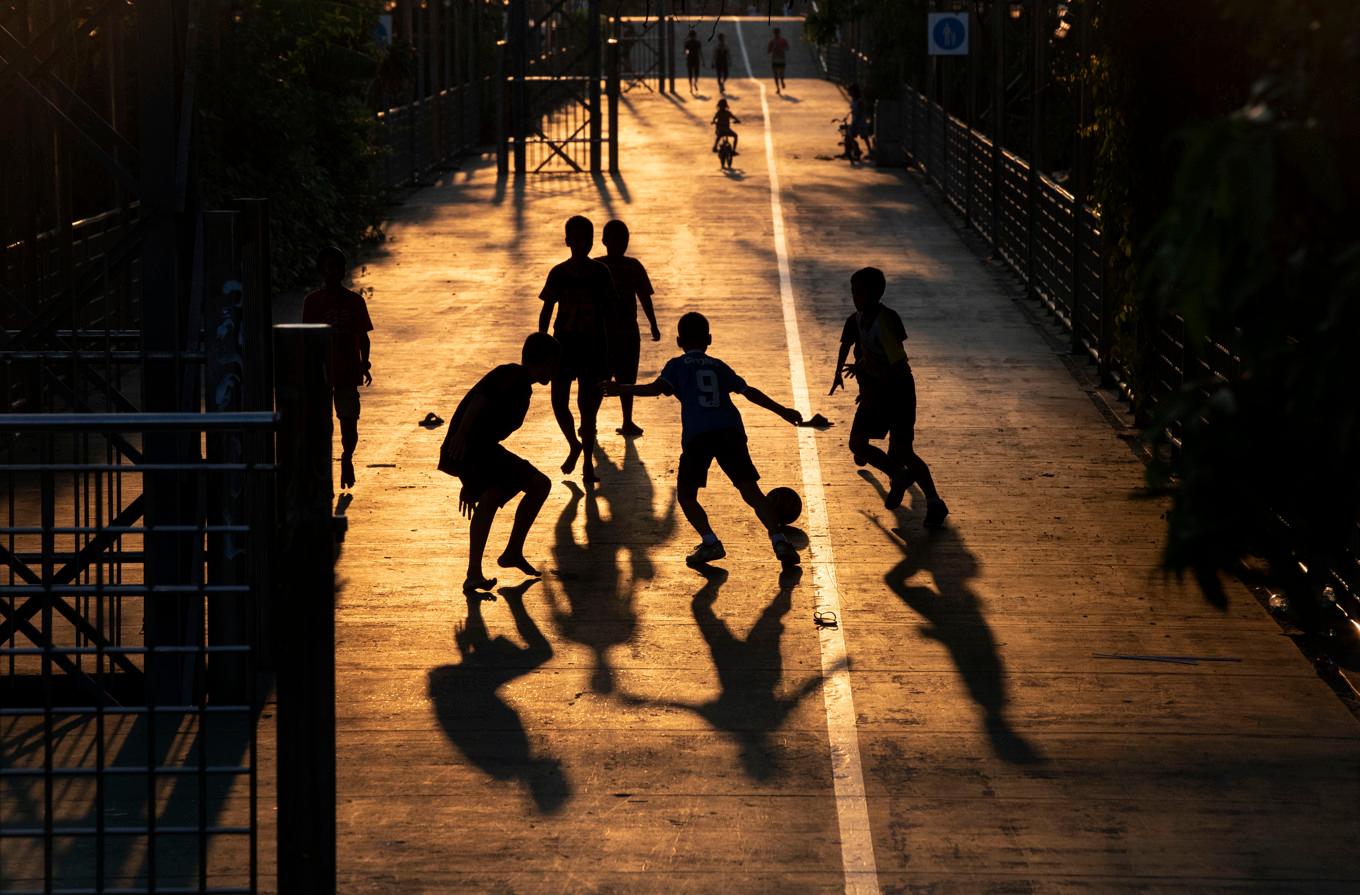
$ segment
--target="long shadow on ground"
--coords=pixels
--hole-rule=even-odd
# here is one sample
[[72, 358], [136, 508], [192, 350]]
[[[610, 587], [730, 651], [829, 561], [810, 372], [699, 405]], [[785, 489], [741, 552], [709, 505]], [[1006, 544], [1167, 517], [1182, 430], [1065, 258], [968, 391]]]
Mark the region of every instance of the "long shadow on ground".
[[[932, 532], [921, 530], [920, 515], [904, 505], [895, 511], [897, 525], [891, 531], [874, 515], [868, 516], [890, 542], [902, 551], [902, 559], [883, 577], [886, 584], [904, 603], [926, 621], [920, 632], [945, 646], [971, 698], [983, 712], [984, 724], [993, 749], [999, 758], [1017, 764], [1033, 764], [1045, 761], [1040, 751], [1011, 726], [1006, 716], [1009, 701], [1004, 664], [978, 598], [968, 583], [979, 573], [978, 558], [967, 549], [959, 531], [953, 524]], [[938, 589], [909, 583], [920, 571], [929, 571]], [[872, 484], [881, 496], [886, 492], [881, 482], [865, 470], [859, 474]]]
[[455, 632], [455, 641], [462, 659], [459, 664], [439, 666], [428, 673], [428, 691], [438, 720], [449, 740], [476, 766], [498, 781], [517, 781], [526, 787], [540, 812], [552, 813], [561, 809], [571, 796], [571, 787], [559, 760], [534, 753], [520, 716], [499, 694], [500, 687], [539, 668], [552, 657], [552, 648], [525, 609], [522, 595], [537, 581], [529, 581], [515, 587], [501, 588], [498, 592], [505, 599], [524, 647], [503, 636], [491, 637], [481, 612], [481, 598], [469, 597], [467, 622]]

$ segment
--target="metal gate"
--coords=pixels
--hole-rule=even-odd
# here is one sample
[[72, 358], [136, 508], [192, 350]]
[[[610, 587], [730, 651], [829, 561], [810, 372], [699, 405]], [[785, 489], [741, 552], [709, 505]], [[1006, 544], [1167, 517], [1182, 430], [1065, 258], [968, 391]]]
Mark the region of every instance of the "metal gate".
[[590, 0], [584, 5], [561, 0], [537, 6], [529, 0], [510, 0], [507, 18], [507, 38], [502, 43], [501, 135], [498, 159], [499, 172], [532, 173], [601, 173], [604, 165], [604, 148], [608, 146], [609, 171], [617, 171], [618, 43], [605, 35], [607, 23], [601, 12], [601, 0]]
[[625, 94], [636, 90], [665, 94], [668, 88], [668, 78], [673, 86], [674, 76], [670, 46], [674, 38], [674, 22], [659, 16], [622, 16], [613, 18], [613, 36], [618, 46], [621, 92]]

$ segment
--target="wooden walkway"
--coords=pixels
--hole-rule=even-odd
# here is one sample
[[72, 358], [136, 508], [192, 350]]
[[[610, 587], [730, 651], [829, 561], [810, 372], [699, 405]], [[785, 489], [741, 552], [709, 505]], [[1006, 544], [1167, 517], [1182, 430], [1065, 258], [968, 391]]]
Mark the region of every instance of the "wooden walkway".
[[[715, 87], [706, 75], [702, 98], [626, 95], [621, 178], [549, 177], [500, 184], [485, 161], [448, 176], [397, 210], [384, 251], [356, 273], [374, 317], [374, 387], [365, 391], [355, 498], [339, 567], [338, 662], [341, 892], [837, 892], [875, 883], [885, 891], [1016, 892], [1358, 891], [1360, 878], [1360, 726], [1248, 593], [1235, 589], [1226, 613], [1158, 573], [1162, 506], [1136, 497], [1143, 470], [992, 270], [981, 264], [904, 173], [829, 162], [845, 101], [795, 45], [788, 97], [769, 96], [772, 134], [802, 353], [816, 407], [839, 424], [815, 439], [831, 539], [808, 552], [802, 582], [782, 581], [762, 533], [719, 473], [704, 498], [729, 551], [726, 581], [706, 580], [682, 564], [695, 538], [672, 503], [680, 421], [671, 400], [638, 401], [642, 439], [616, 437], [617, 405], [602, 413], [603, 486], [584, 498], [555, 471], [565, 454], [542, 389], [513, 444], [557, 483], [527, 548], [548, 577], [480, 609], [489, 644], [480, 662], [463, 661], [457, 639], [480, 633], [460, 592], [468, 526], [457, 514], [454, 482], [433, 469], [442, 432], [416, 426], [428, 410], [448, 418], [467, 388], [492, 365], [512, 360], [536, 319], [543, 276], [565, 253], [561, 225], [572, 214], [624, 219], [657, 288], [664, 341], [643, 344], [643, 377], [672, 357], [675, 322], [683, 310], [700, 309], [714, 322], [714, 353], [780, 401], [793, 400], [759, 98], [754, 82], [734, 76], [731, 97], [742, 139], [737, 172], [724, 176], [709, 151]], [[927, 537], [920, 494], [900, 513], [882, 510], [879, 481], [856, 470], [845, 447], [854, 396], [824, 397], [849, 300], [848, 274], [867, 263], [887, 271], [889, 304], [902, 314], [922, 400], [917, 442], [952, 509], [947, 529]], [[868, 829], [842, 829], [830, 747], [847, 732], [828, 728], [814, 585], [827, 545], [834, 553]], [[806, 488], [796, 431], [752, 405], [741, 405], [765, 484]], [[1211, 655], [1242, 660], [1193, 666], [1096, 659], [1093, 652]], [[844, 874], [841, 847], [848, 841], [873, 848], [872, 873]], [[741, 25], [757, 74], [766, 73], [764, 22]], [[737, 76], [745, 73], [733, 23], [727, 25]]]

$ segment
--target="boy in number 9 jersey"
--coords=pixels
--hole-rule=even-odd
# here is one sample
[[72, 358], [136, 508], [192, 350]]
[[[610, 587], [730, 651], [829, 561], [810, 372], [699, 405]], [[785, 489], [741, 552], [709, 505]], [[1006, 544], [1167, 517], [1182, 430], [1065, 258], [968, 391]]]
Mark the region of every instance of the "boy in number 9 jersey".
[[693, 567], [717, 560], [727, 555], [698, 499], [698, 491], [706, 486], [709, 467], [715, 460], [768, 530], [775, 555], [785, 566], [799, 563], [798, 552], [781, 532], [778, 519], [758, 483], [760, 477], [750, 456], [741, 415], [730, 397], [734, 393], [796, 425], [803, 419], [797, 410], [783, 406], [743, 380], [722, 361], [705, 353], [712, 340], [707, 319], [691, 311], [679, 320], [677, 344], [685, 353], [668, 362], [657, 379], [645, 385], [628, 385], [615, 382], [605, 383], [605, 394], [645, 397], [673, 394], [681, 403], [682, 449], [678, 470], [677, 499], [685, 515], [703, 540], [688, 556], [686, 562]]

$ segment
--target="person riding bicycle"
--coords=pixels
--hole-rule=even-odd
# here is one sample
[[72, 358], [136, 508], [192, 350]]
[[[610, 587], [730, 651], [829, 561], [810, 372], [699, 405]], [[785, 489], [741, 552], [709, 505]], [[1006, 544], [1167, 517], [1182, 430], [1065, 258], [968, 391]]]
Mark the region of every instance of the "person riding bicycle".
[[737, 134], [730, 126], [732, 122], [740, 123], [740, 119], [735, 116], [728, 108], [728, 103], [726, 99], [720, 99], [717, 104], [717, 110], [711, 122], [715, 127], [715, 139], [712, 151], [717, 152], [720, 141], [724, 137], [731, 137], [734, 156], [738, 154], [737, 149], [739, 138]]
[[849, 127], [847, 134], [847, 141], [862, 137], [867, 152], [869, 148], [869, 127], [866, 103], [863, 99], [858, 84], [852, 84], [846, 89], [850, 100]]

